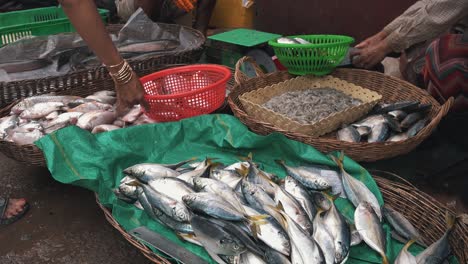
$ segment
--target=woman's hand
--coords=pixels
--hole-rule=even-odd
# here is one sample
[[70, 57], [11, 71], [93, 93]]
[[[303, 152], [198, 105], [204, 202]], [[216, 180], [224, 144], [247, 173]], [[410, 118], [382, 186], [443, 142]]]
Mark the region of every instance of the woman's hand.
[[118, 115], [122, 115], [129, 109], [135, 105], [139, 104], [149, 111], [149, 105], [144, 99], [144, 89], [137, 75], [132, 71], [132, 76], [129, 82], [125, 83], [119, 83], [118, 81], [114, 81], [115, 83], [115, 89], [117, 93], [117, 106], [116, 110]]
[[382, 61], [387, 55], [387, 54], [391, 52], [391, 49], [385, 39], [375, 43], [365, 45], [365, 47], [356, 49], [351, 55], [352, 63], [357, 67], [366, 69], [370, 69]]
[[370, 46], [373, 46], [380, 42], [386, 38], [388, 34], [386, 32], [382, 31], [366, 39], [360, 43], [355, 46], [355, 48], [360, 49], [366, 48]]

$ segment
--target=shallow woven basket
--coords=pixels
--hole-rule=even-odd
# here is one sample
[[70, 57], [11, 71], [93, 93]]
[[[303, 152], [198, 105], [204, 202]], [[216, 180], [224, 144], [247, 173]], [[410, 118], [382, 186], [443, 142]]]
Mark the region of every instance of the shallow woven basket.
[[[61, 76], [48, 77], [40, 79], [8, 82], [0, 82], [0, 109], [18, 99], [46, 93], [66, 91], [70, 94], [82, 89], [87, 90], [93, 89], [97, 91], [100, 90], [114, 90], [114, 83], [105, 67], [98, 67], [98, 68], [82, 70]], [[193, 43], [192, 47], [183, 51], [162, 55], [140, 60], [127, 60], [139, 77], [152, 73], [157, 70], [160, 65], [165, 64], [188, 64], [197, 62], [200, 59], [204, 49], [204, 44], [205, 38], [203, 34], [193, 29], [186, 29], [193, 31], [195, 35], [198, 35], [200, 40]], [[118, 33], [123, 25], [112, 25], [107, 27], [109, 33]], [[175, 25], [167, 25], [168, 30], [175, 29], [181, 26]]]
[[[446, 230], [446, 213], [456, 216], [454, 212], [447, 208], [427, 194], [419, 190], [410, 183], [400, 177], [392, 176], [392, 179], [374, 176], [374, 178], [379, 186], [386, 204], [403, 214], [419, 231], [422, 236], [422, 240], [427, 244], [432, 244], [442, 236]], [[125, 231], [114, 218], [111, 211], [102, 205], [99, 201], [96, 193], [96, 200], [103, 212], [108, 222], [123, 235], [123, 237], [138, 249], [150, 260], [155, 263], [162, 263], [167, 264], [172, 262], [155, 253], [148, 247], [136, 239]], [[468, 224], [459, 217], [451, 235], [450, 244], [454, 254], [461, 263], [467, 263], [468, 259]]]
[[[329, 133], [336, 130], [343, 124], [349, 124], [359, 119], [367, 114], [378, 102], [382, 96], [375, 92], [337, 78], [329, 76], [317, 77], [311, 75], [298, 77], [276, 84], [255, 90], [242, 94], [239, 98], [244, 108], [249, 115], [272, 124], [281, 129], [304, 134], [316, 137]], [[351, 97], [363, 101], [359, 105], [346, 108], [346, 109], [332, 114], [322, 119], [309, 124], [303, 124], [285, 115], [271, 110], [262, 105], [275, 97], [288, 92], [299, 91], [303, 91], [323, 87], [330, 87]]]
[[[418, 100], [422, 103], [429, 103], [433, 105], [429, 115], [431, 122], [419, 132], [416, 136], [404, 141], [396, 142], [368, 143], [353, 143], [341, 141], [336, 139], [335, 132], [319, 137], [313, 137], [303, 134], [284, 130], [262, 120], [257, 119], [247, 114], [239, 98], [242, 94], [290, 79], [295, 77], [286, 72], [278, 72], [267, 74], [263, 73], [252, 59], [248, 57], [244, 57], [239, 60], [236, 65], [235, 77], [236, 83], [228, 98], [228, 102], [235, 116], [241, 120], [249, 129], [258, 134], [265, 135], [275, 132], [279, 132], [291, 139], [299, 141], [312, 146], [325, 153], [336, 150], [343, 150], [348, 156], [357, 161], [364, 161], [368, 162], [391, 158], [410, 152], [426, 139], [427, 139], [440, 122], [443, 117], [447, 114], [453, 102], [453, 98], [451, 98], [442, 106], [431, 96], [425, 91], [405, 81], [376, 72], [354, 69], [337, 69], [330, 75], [365, 88], [375, 91], [383, 96], [382, 102], [392, 102], [406, 100]], [[254, 78], [248, 79], [240, 70], [240, 65], [245, 62], [253, 63], [258, 76]]]

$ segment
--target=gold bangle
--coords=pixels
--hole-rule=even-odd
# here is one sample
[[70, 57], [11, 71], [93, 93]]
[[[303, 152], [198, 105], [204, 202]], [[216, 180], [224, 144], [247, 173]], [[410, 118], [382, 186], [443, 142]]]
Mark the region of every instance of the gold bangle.
[[117, 64], [119, 65], [109, 66], [115, 68], [120, 67], [120, 69], [116, 72], [118, 73], [109, 73], [114, 80], [119, 83], [125, 84], [129, 82], [132, 78], [133, 76], [133, 72], [129, 64], [124, 60], [122, 61], [124, 62]]

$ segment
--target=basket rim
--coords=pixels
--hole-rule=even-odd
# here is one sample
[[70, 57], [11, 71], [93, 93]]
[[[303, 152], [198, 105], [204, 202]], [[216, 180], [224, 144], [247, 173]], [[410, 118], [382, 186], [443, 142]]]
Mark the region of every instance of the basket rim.
[[316, 44], [318, 43], [302, 44], [286, 44], [278, 43], [277, 40], [281, 37], [268, 41], [269, 45], [275, 48], [295, 48], [299, 49], [310, 48], [318, 48], [334, 46], [339, 45], [350, 45], [350, 44], [355, 42], [355, 39], [352, 37], [344, 35], [330, 34], [314, 34], [310, 35], [298, 35], [286, 36], [284, 37], [291, 38], [305, 38], [303, 37], [310, 38], [323, 37], [337, 39], [342, 40], [334, 43], [324, 43]]
[[140, 81], [144, 87], [145, 82], [146, 83], [153, 81], [155, 78], [162, 77], [174, 74], [181, 73], [208, 70], [218, 72], [224, 74], [224, 77], [214, 83], [204, 87], [190, 91], [166, 95], [150, 95], [145, 93], [144, 98], [147, 100], [156, 100], [177, 99], [194, 95], [199, 94], [206, 91], [212, 90], [223, 84], [227, 84], [232, 75], [231, 71], [227, 67], [218, 65], [210, 64], [196, 64], [192, 65], [178, 67], [155, 72], [151, 74], [141, 77]]

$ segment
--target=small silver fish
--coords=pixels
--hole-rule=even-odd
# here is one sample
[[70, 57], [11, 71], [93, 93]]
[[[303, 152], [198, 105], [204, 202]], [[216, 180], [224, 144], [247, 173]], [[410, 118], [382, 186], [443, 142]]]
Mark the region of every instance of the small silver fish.
[[205, 193], [194, 193], [188, 194], [182, 197], [183, 202], [192, 210], [195, 212], [200, 212], [215, 218], [233, 221], [240, 221], [247, 220], [246, 216], [221, 197], [215, 194], [209, 193], [203, 192]]
[[48, 123], [46, 128], [49, 127], [55, 126], [56, 125], [66, 123], [64, 124], [76, 123], [79, 118], [79, 117], [83, 115], [83, 113], [79, 112], [66, 112], [61, 114], [54, 119], [49, 122]]
[[136, 178], [145, 183], [147, 183], [157, 178], [162, 177], [176, 177], [181, 174], [173, 169], [167, 167], [162, 164], [142, 163], [129, 167], [124, 170], [124, 174], [132, 176]]
[[207, 192], [215, 194], [221, 197], [239, 211], [243, 212], [244, 210], [241, 199], [237, 193], [230, 187], [226, 183], [209, 178], [202, 178], [198, 177], [193, 179], [195, 189], [199, 192]]
[[313, 226], [311, 220], [301, 205], [292, 195], [287, 192], [281, 187], [277, 186], [275, 192], [275, 203], [277, 204], [281, 203], [283, 207], [284, 212], [295, 222], [306, 232], [311, 235], [313, 231]]
[[225, 183], [230, 187], [234, 189], [238, 186], [242, 179], [241, 175], [236, 171], [235, 170], [217, 169], [213, 169], [210, 174], [210, 178], [212, 178], [221, 181]]
[[389, 263], [385, 252], [386, 248], [386, 243], [385, 236], [380, 220], [378, 216], [375, 212], [372, 205], [366, 201], [362, 201], [357, 207], [354, 214], [355, 226], [365, 243], [380, 254], [383, 260], [382, 261], [383, 264], [387, 264]]
[[148, 182], [148, 185], [158, 192], [162, 193], [175, 200], [179, 202], [183, 202], [182, 197], [188, 194], [196, 192], [185, 182], [175, 177], [159, 177]]

